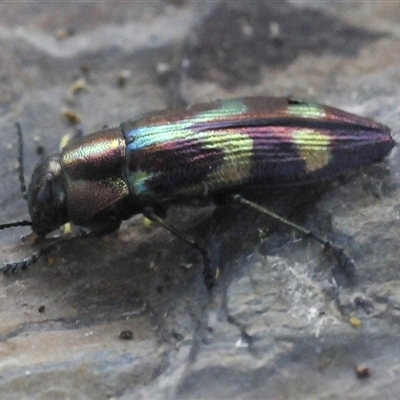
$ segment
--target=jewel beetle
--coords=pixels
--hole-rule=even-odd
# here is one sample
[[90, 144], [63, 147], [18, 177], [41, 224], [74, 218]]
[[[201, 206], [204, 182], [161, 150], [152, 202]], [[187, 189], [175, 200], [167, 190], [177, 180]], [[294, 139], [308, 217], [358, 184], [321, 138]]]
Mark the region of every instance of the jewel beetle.
[[192, 238], [163, 220], [170, 205], [199, 206], [224, 198], [249, 206], [316, 240], [331, 251], [348, 272], [354, 272], [354, 264], [341, 247], [245, 198], [246, 193], [253, 189], [270, 189], [312, 184], [331, 179], [348, 171], [380, 160], [388, 154], [395, 144], [388, 128], [380, 123], [320, 104], [290, 98], [250, 97], [197, 104], [183, 109], [150, 112], [111, 128], [107, 128], [72, 141], [56, 154], [41, 160], [34, 171], [27, 191], [25, 187], [23, 172], [22, 132], [19, 126], [19, 159], [21, 188], [27, 199], [31, 221], [19, 221], [0, 225], [0, 229], [29, 225], [39, 238], [44, 240], [48, 234], [68, 222], [81, 227], [79, 233], [65, 235], [56, 240], [44, 241], [43, 248], [22, 261], [6, 263], [1, 269], [6, 272], [24, 269], [63, 243], [72, 239], [105, 235], [119, 229], [121, 222], [139, 213], [158, 223], [198, 250], [203, 258], [203, 274], [205, 285], [210, 289], [215, 283], [208, 252]]

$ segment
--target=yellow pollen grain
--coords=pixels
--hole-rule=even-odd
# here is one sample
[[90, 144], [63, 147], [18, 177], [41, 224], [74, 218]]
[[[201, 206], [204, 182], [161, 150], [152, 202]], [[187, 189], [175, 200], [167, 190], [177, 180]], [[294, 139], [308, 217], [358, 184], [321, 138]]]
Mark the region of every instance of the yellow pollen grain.
[[150, 229], [153, 227], [153, 222], [149, 219], [145, 217], [143, 219], [143, 226], [147, 229], [149, 230]]
[[64, 223], [62, 230], [63, 230], [63, 234], [71, 234], [72, 232], [72, 228], [71, 223], [66, 223], [65, 225]]
[[361, 323], [361, 321], [356, 317], [350, 317], [349, 322], [352, 327], [355, 328], [355, 329], [360, 327]]
[[67, 134], [64, 134], [60, 142], [59, 147], [60, 153], [61, 151], [71, 140], [71, 136]]

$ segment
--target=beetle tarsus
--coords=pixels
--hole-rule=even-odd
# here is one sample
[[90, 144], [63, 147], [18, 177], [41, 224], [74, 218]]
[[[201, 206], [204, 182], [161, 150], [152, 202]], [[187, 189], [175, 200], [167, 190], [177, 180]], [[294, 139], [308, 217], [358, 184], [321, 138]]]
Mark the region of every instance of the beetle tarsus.
[[336, 245], [331, 242], [328, 242], [328, 245], [325, 245], [326, 248], [329, 249], [338, 260], [341, 268], [345, 271], [346, 274], [350, 276], [354, 276], [356, 273], [356, 269], [354, 263], [354, 261], [348, 256], [343, 248]]

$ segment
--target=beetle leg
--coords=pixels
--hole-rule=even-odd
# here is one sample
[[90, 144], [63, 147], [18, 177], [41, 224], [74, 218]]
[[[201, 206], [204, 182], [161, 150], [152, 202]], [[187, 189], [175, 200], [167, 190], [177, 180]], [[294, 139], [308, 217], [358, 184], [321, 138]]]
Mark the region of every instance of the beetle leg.
[[343, 248], [323, 237], [318, 235], [312, 231], [306, 228], [294, 223], [283, 217], [275, 213], [268, 209], [248, 200], [239, 194], [232, 195], [234, 201], [244, 205], [246, 205], [278, 221], [283, 224], [290, 227], [295, 230], [308, 237], [312, 238], [321, 244], [327, 249], [336, 257], [344, 271], [351, 276], [355, 274], [355, 268], [353, 260], [348, 256]]
[[195, 239], [189, 235], [179, 230], [168, 223], [154, 211], [154, 209], [150, 207], [146, 207], [143, 211], [143, 215], [147, 218], [157, 223], [176, 236], [180, 239], [188, 244], [197, 250], [200, 254], [202, 258], [203, 262], [203, 269], [202, 273], [203, 277], [203, 281], [207, 290], [211, 290], [215, 283], [215, 275], [212, 270], [211, 265], [211, 261], [209, 255], [208, 250], [203, 247], [199, 245]]

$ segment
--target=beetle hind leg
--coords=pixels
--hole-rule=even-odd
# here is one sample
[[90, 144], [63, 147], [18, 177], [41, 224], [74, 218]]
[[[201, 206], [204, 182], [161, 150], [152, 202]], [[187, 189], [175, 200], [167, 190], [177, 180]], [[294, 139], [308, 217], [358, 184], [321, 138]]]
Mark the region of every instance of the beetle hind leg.
[[353, 260], [347, 255], [344, 249], [329, 240], [302, 226], [294, 223], [268, 209], [248, 200], [239, 194], [236, 194], [232, 196], [233, 201], [246, 205], [278, 221], [284, 225], [288, 226], [304, 235], [313, 239], [324, 246], [323, 247], [331, 252], [331, 253], [338, 261], [343, 270], [350, 276], [354, 276], [356, 271]]

